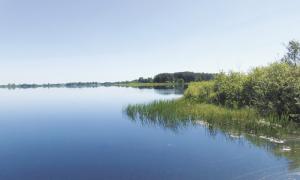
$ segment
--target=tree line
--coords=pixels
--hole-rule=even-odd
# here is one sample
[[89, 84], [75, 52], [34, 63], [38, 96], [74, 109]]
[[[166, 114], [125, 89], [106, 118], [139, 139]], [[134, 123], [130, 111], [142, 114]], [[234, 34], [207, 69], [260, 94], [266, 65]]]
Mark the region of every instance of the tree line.
[[203, 73], [185, 72], [176, 72], [174, 73], [161, 73], [156, 75], [152, 78], [145, 78], [141, 77], [134, 81], [141, 83], [181, 83], [185, 82], [186, 83], [198, 81], [206, 81], [211, 80], [214, 78], [215, 74], [209, 73]]
[[13, 84], [15, 83], [4, 85], [0, 85], [0, 88], [16, 89], [20, 89], [37, 88], [75, 88], [92, 87], [98, 87], [102, 85], [102, 83], [94, 82], [71, 82], [69, 83], [57, 83], [53, 84], [49, 83], [45, 84]]

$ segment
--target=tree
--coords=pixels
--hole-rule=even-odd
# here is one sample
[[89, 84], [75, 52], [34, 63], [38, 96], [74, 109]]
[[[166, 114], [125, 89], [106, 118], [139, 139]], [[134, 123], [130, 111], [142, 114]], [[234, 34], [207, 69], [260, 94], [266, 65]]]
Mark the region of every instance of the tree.
[[289, 42], [287, 46], [286, 45], [287, 52], [281, 60], [283, 62], [288, 64], [292, 66], [296, 66], [299, 65], [300, 61], [300, 43], [297, 41], [296, 41], [293, 40]]
[[173, 74], [169, 73], [161, 73], [163, 74], [159, 74], [154, 77], [154, 82], [159, 83], [173, 82], [174, 81], [174, 77]]
[[144, 83], [145, 81], [146, 80], [142, 77], [141, 76], [138, 80], [139, 83]]
[[159, 83], [173, 82], [177, 82], [178, 80], [182, 79], [187, 83], [195, 81], [206, 81], [211, 80], [214, 78], [215, 74], [207, 73], [201, 73], [187, 72], [187, 71], [185, 72], [165, 73], [159, 74], [155, 76], [153, 81]]

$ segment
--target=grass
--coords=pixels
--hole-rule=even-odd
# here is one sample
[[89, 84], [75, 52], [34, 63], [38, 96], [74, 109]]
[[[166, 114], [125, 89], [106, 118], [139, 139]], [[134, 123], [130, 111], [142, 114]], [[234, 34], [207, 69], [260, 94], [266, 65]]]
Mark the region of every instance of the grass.
[[184, 127], [190, 123], [200, 123], [204, 121], [212, 127], [217, 128], [223, 131], [235, 131], [258, 135], [277, 137], [281, 137], [288, 133], [292, 133], [296, 124], [289, 121], [287, 117], [280, 117], [274, 116], [262, 117], [253, 109], [249, 108], [239, 109], [229, 109], [224, 107], [208, 104], [200, 103], [182, 98], [181, 99], [175, 100], [155, 101], [149, 104], [136, 104], [127, 106], [125, 110], [126, 114], [133, 120], [139, 119], [143, 124], [153, 125], [157, 125], [175, 130]]

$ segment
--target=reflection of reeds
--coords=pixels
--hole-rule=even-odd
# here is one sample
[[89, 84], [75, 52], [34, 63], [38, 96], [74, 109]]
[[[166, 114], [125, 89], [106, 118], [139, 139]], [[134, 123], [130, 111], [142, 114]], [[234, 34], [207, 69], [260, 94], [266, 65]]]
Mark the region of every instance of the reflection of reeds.
[[[292, 161], [290, 168], [293, 169], [300, 167], [300, 150], [299, 152], [300, 143], [299, 139], [300, 131], [299, 125], [293, 122], [288, 121], [288, 118], [283, 117], [281, 120], [276, 116], [262, 117], [258, 115], [254, 109], [229, 109], [222, 107], [209, 104], [201, 104], [183, 99], [176, 100], [156, 101], [149, 104], [142, 104], [130, 105], [126, 107], [125, 112], [133, 121], [138, 121], [143, 125], [149, 125], [158, 126], [175, 131], [177, 131], [190, 125], [199, 125], [204, 127], [208, 130], [209, 134], [213, 136], [218, 132], [223, 134], [230, 139], [238, 139], [242, 137], [246, 139], [256, 146], [261, 147], [271, 152], [277, 156], [282, 156], [287, 158]], [[286, 147], [291, 149], [285, 152]]]
[[233, 128], [237, 130], [253, 134], [279, 137], [289, 132], [292, 132], [295, 123], [289, 122], [287, 118], [283, 117], [280, 119], [275, 116], [271, 116], [263, 118], [254, 110], [249, 108], [241, 109], [230, 109], [209, 104], [203, 104], [195, 103], [191, 101], [183, 99], [178, 100], [156, 101], [149, 104], [139, 104], [127, 106], [126, 111], [127, 115], [133, 119], [140, 119], [141, 122], [151, 124], [160, 124], [166, 127], [174, 128], [176, 126], [188, 123], [197, 123], [197, 120], [203, 120], [215, 127], [219, 127], [226, 130]]

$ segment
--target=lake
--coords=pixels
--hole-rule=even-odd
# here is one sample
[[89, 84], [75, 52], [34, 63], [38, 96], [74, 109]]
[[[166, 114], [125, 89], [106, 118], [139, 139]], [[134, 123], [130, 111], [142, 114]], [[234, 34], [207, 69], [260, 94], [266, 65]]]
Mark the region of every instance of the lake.
[[0, 180], [85, 180], [114, 179], [118, 180], [165, 179], [199, 180], [204, 179], [300, 179], [300, 136], [293, 136], [286, 138], [283, 142], [266, 137], [243, 134], [236, 134], [222, 130], [214, 129], [203, 122], [172, 126], [164, 126], [160, 123], [146, 123], [137, 119], [133, 120], [124, 113], [124, 109], [128, 104], [145, 103], [160, 99], [171, 99], [181, 97], [181, 92], [173, 89], [146, 89], [111, 87], [101, 87], [97, 88], [86, 88], [70, 89], [66, 88], [38, 89], [18, 89], [12, 90], [0, 89], [1, 106], [0, 111]]

